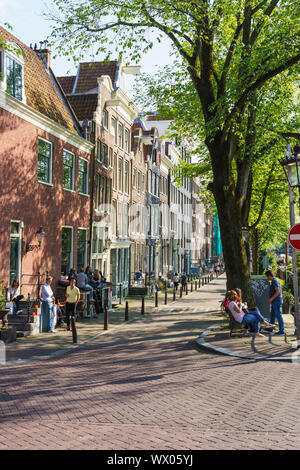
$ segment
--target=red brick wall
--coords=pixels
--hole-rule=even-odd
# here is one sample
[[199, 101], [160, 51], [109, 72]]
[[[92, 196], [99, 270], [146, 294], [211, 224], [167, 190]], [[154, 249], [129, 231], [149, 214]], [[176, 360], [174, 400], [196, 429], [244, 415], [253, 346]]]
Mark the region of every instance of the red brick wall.
[[[60, 277], [61, 257], [61, 230], [63, 225], [73, 226], [74, 232], [74, 267], [76, 267], [77, 233], [78, 227], [89, 228], [89, 197], [78, 195], [78, 155], [89, 160], [89, 155], [29, 123], [0, 108], [0, 198], [1, 202], [0, 211], [0, 279], [4, 279], [7, 284], [9, 280], [10, 220], [21, 220], [24, 224], [22, 239], [24, 243], [37, 244], [36, 233], [42, 224], [45, 234], [41, 249], [22, 254], [21, 273], [21, 281], [26, 284], [24, 274], [34, 274], [48, 270], [54, 277], [53, 286]], [[47, 185], [37, 182], [37, 156], [38, 137], [44, 138], [53, 143], [52, 186]], [[73, 152], [75, 156], [75, 193], [67, 191], [62, 188], [63, 155], [63, 148]], [[22, 294], [29, 292], [29, 286], [23, 285]]]

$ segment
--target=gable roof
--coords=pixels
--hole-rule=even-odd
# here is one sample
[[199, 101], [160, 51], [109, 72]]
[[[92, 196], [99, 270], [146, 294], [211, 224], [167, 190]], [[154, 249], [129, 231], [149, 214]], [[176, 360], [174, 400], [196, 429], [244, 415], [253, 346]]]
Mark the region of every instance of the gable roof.
[[24, 67], [24, 81], [26, 100], [26, 104], [67, 129], [77, 134], [75, 117], [72, 117], [72, 112], [68, 110], [67, 103], [64, 99], [63, 92], [55, 84], [55, 80], [52, 80], [51, 75], [54, 77], [53, 72], [46, 69], [43, 61], [36, 52], [24, 44], [9, 32], [0, 26], [0, 36], [5, 41], [14, 41], [24, 52], [26, 56], [26, 61]]
[[92, 120], [93, 118], [93, 114], [96, 110], [98, 102], [98, 94], [81, 94], [79, 95], [68, 95], [68, 100], [78, 120], [81, 121], [85, 119]]
[[73, 93], [84, 93], [96, 88], [98, 86], [97, 82], [97, 78], [107, 74], [111, 79], [113, 87], [117, 78], [118, 61], [111, 61], [109, 62], [86, 62], [80, 63], [76, 79], [76, 88]]
[[73, 90], [74, 84], [76, 77], [77, 76], [63, 76], [61, 77], [56, 77], [62, 88], [65, 94], [71, 94]]

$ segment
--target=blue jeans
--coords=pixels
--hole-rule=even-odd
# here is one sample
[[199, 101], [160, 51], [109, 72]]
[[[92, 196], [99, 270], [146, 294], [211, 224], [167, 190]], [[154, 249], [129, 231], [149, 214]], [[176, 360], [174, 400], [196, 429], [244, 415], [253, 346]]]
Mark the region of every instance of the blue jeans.
[[54, 323], [53, 325], [54, 319], [54, 306], [53, 302], [47, 302], [43, 301], [42, 304], [42, 331], [52, 331], [54, 328]]
[[284, 323], [282, 315], [282, 302], [276, 300], [272, 302], [271, 307], [271, 313], [270, 322], [274, 324], [276, 319], [278, 320], [279, 328], [279, 333], [284, 333]]
[[242, 324], [251, 324], [253, 328], [254, 332], [259, 332], [260, 328], [260, 322], [264, 322], [265, 321], [264, 319], [258, 310], [254, 309], [256, 310], [251, 310], [251, 312], [247, 314], [244, 315], [242, 322]]

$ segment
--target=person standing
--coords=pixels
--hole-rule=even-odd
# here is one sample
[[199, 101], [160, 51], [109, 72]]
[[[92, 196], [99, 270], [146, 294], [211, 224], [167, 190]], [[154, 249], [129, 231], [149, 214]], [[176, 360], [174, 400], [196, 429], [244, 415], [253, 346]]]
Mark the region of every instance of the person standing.
[[75, 309], [76, 305], [80, 298], [80, 291], [76, 285], [76, 279], [71, 277], [70, 281], [70, 285], [67, 287], [66, 292], [66, 313], [67, 327], [67, 331], [71, 330], [70, 329], [70, 318], [71, 316], [75, 316]]
[[51, 287], [52, 277], [47, 275], [46, 282], [42, 287], [42, 331], [48, 331], [46, 332], [56, 333], [56, 330], [54, 328], [54, 299], [53, 292]]
[[271, 270], [267, 270], [265, 274], [268, 280], [271, 281], [269, 293], [269, 298], [268, 302], [271, 307], [271, 312], [270, 323], [274, 324], [277, 317], [279, 327], [279, 331], [275, 335], [285, 335], [284, 327], [284, 323], [282, 315], [282, 302], [283, 304], [282, 289], [279, 280], [276, 278]]
[[173, 282], [176, 292], [178, 289], [179, 281], [179, 277], [177, 272], [176, 271], [173, 277]]
[[77, 287], [81, 290], [87, 292], [87, 313], [89, 316], [90, 312], [90, 302], [91, 298], [93, 295], [93, 288], [88, 282], [89, 280], [87, 275], [84, 271], [84, 268], [80, 268], [79, 272], [77, 276]]

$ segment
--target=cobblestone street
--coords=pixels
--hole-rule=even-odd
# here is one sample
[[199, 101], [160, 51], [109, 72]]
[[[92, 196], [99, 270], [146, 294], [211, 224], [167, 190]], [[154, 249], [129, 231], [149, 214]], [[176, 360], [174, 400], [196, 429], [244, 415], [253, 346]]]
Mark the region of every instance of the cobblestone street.
[[144, 318], [103, 335], [86, 346], [52, 359], [31, 362], [26, 364], [1, 366], [0, 385], [0, 449], [220, 449], [300, 449], [300, 405], [298, 397], [300, 382], [300, 368], [298, 364], [273, 362], [256, 362], [207, 353], [196, 349], [194, 341], [204, 329], [220, 318], [218, 313], [219, 301], [225, 288], [225, 279], [222, 277], [157, 313], [146, 314]]

